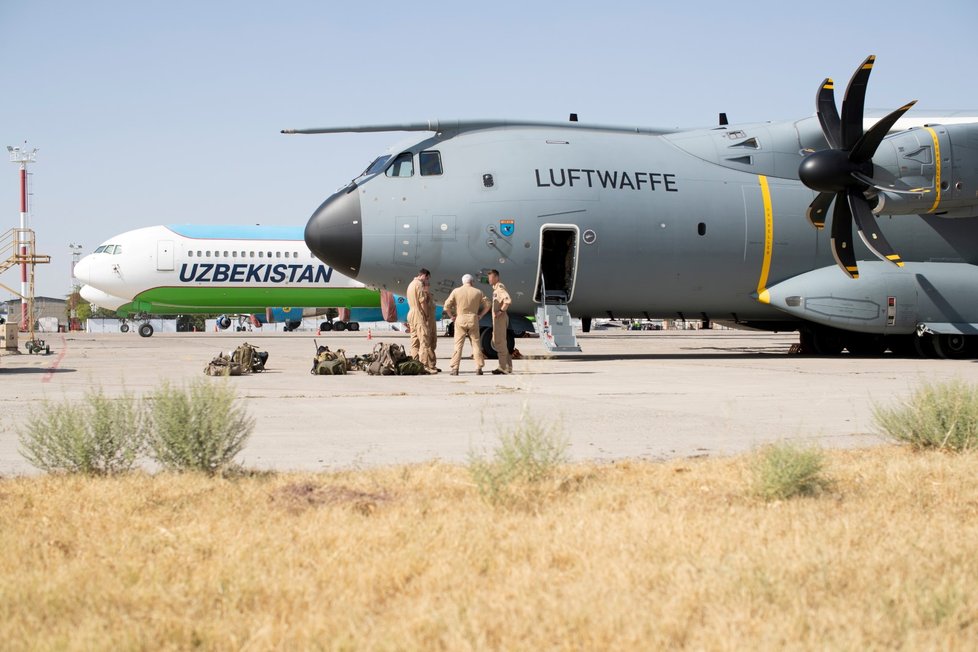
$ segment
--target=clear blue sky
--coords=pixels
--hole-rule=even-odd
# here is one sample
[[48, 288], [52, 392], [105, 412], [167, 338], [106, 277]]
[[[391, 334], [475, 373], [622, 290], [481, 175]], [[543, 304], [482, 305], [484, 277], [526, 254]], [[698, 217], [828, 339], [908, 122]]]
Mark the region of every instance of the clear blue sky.
[[[69, 290], [70, 242], [81, 243], [86, 253], [111, 236], [132, 228], [164, 223], [303, 224], [320, 202], [404, 134], [280, 136], [280, 128], [481, 117], [563, 120], [573, 111], [584, 121], [647, 126], [711, 126], [721, 110], [734, 122], [793, 119], [813, 114], [816, 87], [825, 75], [844, 81], [868, 53], [879, 56], [869, 88], [867, 107], [893, 109], [914, 98], [922, 109], [978, 109], [978, 4], [974, 0], [865, 2], [829, 0], [799, 3], [782, 1], [560, 2], [364, 2], [53, 1], [0, 0], [2, 102], [0, 106], [0, 146], [24, 143], [40, 149], [33, 170], [32, 222], [41, 252], [52, 255], [52, 264], [38, 268], [38, 294], [63, 297]], [[0, 172], [0, 232], [17, 225], [19, 217], [18, 167], [8, 162]], [[19, 288], [19, 272], [10, 269], [0, 282]]]

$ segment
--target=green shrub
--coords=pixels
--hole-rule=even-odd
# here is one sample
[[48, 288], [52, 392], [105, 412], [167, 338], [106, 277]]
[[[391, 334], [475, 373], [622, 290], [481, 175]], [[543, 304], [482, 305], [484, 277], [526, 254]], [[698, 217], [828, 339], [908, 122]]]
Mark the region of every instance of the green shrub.
[[140, 451], [144, 437], [142, 408], [130, 393], [117, 398], [107, 398], [100, 389], [88, 392], [82, 402], [56, 404], [46, 401], [30, 414], [25, 429], [19, 433], [20, 453], [34, 466], [47, 472], [63, 472], [93, 475], [110, 475], [129, 471], [134, 465]]
[[958, 380], [939, 383], [926, 383], [903, 404], [888, 408], [874, 405], [874, 418], [880, 432], [901, 442], [908, 443], [915, 449], [938, 449], [959, 452], [969, 451], [978, 448], [978, 393], [975, 386]]
[[802, 447], [788, 442], [766, 446], [757, 454], [752, 465], [755, 493], [765, 500], [778, 500], [801, 496], [817, 495], [830, 486], [830, 481], [823, 475], [824, 465], [824, 455], [821, 450], [811, 447]]
[[223, 471], [231, 465], [235, 456], [241, 451], [254, 428], [254, 421], [241, 408], [235, 407], [235, 393], [227, 383], [199, 380], [192, 383], [188, 389], [176, 389], [166, 384], [150, 395], [149, 422], [147, 441], [150, 456], [167, 470], [196, 471], [213, 474]]
[[514, 433], [500, 435], [500, 442], [489, 460], [473, 452], [469, 453], [468, 469], [481, 495], [492, 504], [507, 502], [529, 487], [553, 476], [557, 468], [568, 460], [569, 441], [560, 432], [559, 426], [544, 427], [524, 411]]

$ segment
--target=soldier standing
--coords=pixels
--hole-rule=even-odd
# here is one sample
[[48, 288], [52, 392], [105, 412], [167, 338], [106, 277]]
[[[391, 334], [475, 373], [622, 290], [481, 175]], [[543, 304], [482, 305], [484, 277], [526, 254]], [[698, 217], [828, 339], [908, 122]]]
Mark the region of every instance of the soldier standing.
[[507, 333], [509, 321], [508, 316], [508, 310], [511, 304], [511, 298], [503, 283], [499, 279], [499, 271], [493, 268], [488, 274], [488, 280], [493, 289], [492, 300], [492, 346], [496, 350], [498, 358], [498, 368], [493, 370], [492, 374], [512, 374], [512, 361], [507, 342]]
[[451, 364], [451, 375], [458, 375], [463, 346], [466, 338], [470, 339], [477, 368], [476, 375], [483, 375], [484, 358], [482, 352], [480, 342], [479, 320], [490, 310], [491, 305], [481, 290], [473, 287], [473, 277], [469, 274], [465, 274], [462, 278], [462, 286], [453, 289], [444, 305], [443, 311], [454, 319], [454, 348]]
[[436, 303], [430, 291], [430, 285], [429, 281], [425, 281], [424, 285], [427, 292], [429, 300], [427, 304], [426, 323], [428, 335], [428, 341], [431, 354], [430, 366], [428, 366], [429, 372], [434, 372], [436, 373], [440, 371], [437, 367], [437, 354], [436, 356], [437, 340]]
[[431, 297], [424, 285], [430, 277], [430, 271], [422, 267], [418, 274], [408, 286], [406, 292], [409, 307], [408, 316], [408, 325], [410, 332], [410, 356], [422, 362], [427, 367], [435, 367], [431, 349], [426, 320], [428, 305], [431, 301]]

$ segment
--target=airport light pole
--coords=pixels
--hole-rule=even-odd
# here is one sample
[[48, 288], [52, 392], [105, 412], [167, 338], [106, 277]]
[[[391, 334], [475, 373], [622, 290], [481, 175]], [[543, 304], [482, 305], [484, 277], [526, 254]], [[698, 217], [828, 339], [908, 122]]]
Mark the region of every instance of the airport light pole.
[[24, 147], [14, 146], [6, 146], [10, 156], [10, 161], [18, 164], [20, 169], [20, 230], [18, 234], [18, 248], [22, 257], [21, 270], [21, 312], [20, 329], [25, 330], [31, 317], [28, 313], [27, 243], [25, 230], [27, 229], [28, 205], [27, 178], [27, 165], [36, 161], [37, 148], [28, 149], [25, 142]]
[[78, 292], [80, 288], [80, 285], [74, 275], [74, 269], [79, 260], [83, 246], [75, 243], [70, 243], [69, 248], [71, 251], [71, 272], [70, 276], [71, 282], [71, 287], [73, 292]]

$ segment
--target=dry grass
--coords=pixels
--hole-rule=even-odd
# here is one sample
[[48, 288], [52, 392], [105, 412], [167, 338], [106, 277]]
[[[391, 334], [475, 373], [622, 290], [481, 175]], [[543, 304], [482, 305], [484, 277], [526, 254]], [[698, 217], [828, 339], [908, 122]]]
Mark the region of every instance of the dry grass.
[[0, 480], [0, 640], [4, 649], [378, 649], [382, 650], [555, 649], [971, 649], [978, 638], [978, 455], [916, 454], [896, 447], [826, 454], [826, 470], [835, 482], [822, 496], [767, 504], [750, 490], [750, 458], [564, 467], [538, 510], [494, 508], [483, 502], [464, 466], [427, 465], [325, 475], [263, 475], [230, 480], [191, 475], [135, 475], [116, 478], [44, 477]]

